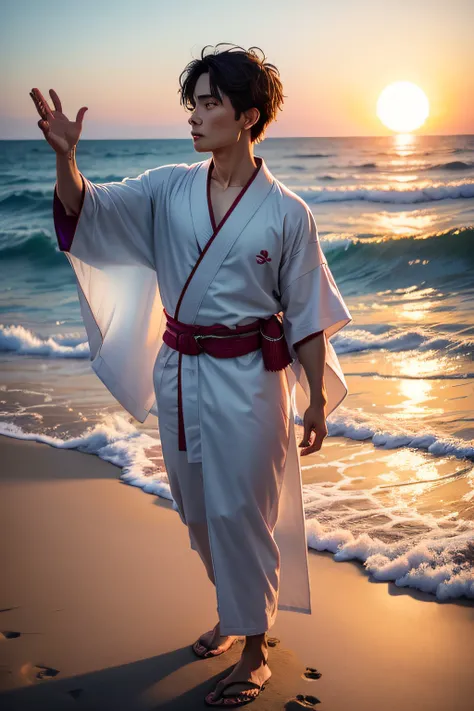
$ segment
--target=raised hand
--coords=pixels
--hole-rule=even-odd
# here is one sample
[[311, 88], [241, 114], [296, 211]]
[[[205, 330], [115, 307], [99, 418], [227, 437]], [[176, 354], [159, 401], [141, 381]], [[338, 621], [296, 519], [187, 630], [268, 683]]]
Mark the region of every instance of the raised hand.
[[43, 132], [44, 136], [47, 141], [58, 154], [65, 155], [76, 146], [79, 140], [82, 129], [83, 118], [88, 108], [84, 107], [80, 108], [77, 114], [75, 121], [70, 121], [62, 111], [61, 101], [54, 90], [50, 89], [50, 94], [56, 110], [52, 111], [39, 89], [33, 88], [30, 93], [32, 99], [41, 118], [38, 125]]

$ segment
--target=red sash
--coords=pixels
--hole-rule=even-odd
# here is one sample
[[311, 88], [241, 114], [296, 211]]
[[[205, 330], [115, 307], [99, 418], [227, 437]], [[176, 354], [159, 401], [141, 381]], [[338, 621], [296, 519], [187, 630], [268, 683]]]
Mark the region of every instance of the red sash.
[[179, 451], [186, 451], [186, 445], [183, 412], [181, 371], [182, 355], [198, 355], [202, 352], [217, 358], [229, 358], [244, 355], [261, 348], [264, 365], [267, 370], [275, 371], [283, 369], [292, 362], [280, 320], [275, 314], [269, 319], [258, 319], [250, 324], [233, 328], [218, 324], [211, 326], [203, 326], [182, 323], [172, 317], [164, 310], [167, 320], [166, 329], [163, 335], [163, 341], [170, 347], [179, 352], [178, 365], [178, 433]]

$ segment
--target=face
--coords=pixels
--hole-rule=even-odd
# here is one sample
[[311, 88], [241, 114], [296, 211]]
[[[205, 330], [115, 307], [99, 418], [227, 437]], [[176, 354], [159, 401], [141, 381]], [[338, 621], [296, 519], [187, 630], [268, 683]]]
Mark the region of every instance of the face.
[[222, 103], [211, 96], [209, 78], [209, 74], [205, 73], [200, 75], [196, 83], [194, 94], [195, 108], [188, 121], [192, 132], [202, 134], [198, 137], [192, 137], [196, 152], [209, 152], [234, 145], [240, 141], [246, 140], [250, 141], [250, 128], [259, 119], [259, 112], [256, 108], [242, 113], [239, 120], [235, 120], [235, 111], [228, 97], [219, 90], [222, 98]]

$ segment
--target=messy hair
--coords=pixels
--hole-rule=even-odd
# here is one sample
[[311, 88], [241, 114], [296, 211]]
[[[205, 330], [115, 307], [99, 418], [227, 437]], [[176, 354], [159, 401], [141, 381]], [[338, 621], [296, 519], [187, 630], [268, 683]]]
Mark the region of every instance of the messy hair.
[[[251, 141], [257, 143], [263, 140], [266, 127], [276, 118], [277, 110], [281, 110], [284, 96], [279, 71], [274, 65], [266, 62], [264, 52], [256, 46], [246, 50], [235, 45], [229, 49], [205, 55], [205, 51], [210, 45], [206, 45], [201, 53], [201, 57], [190, 62], [179, 77], [180, 102], [188, 111], [195, 110], [194, 91], [199, 76], [204, 73], [209, 73], [209, 79], [211, 95], [221, 104], [222, 98], [219, 89], [228, 97], [235, 111], [235, 119], [238, 120], [243, 112], [256, 107], [260, 113], [259, 119], [251, 128]], [[261, 60], [254, 50], [258, 50], [264, 56]], [[216, 47], [227, 43], [219, 43]]]

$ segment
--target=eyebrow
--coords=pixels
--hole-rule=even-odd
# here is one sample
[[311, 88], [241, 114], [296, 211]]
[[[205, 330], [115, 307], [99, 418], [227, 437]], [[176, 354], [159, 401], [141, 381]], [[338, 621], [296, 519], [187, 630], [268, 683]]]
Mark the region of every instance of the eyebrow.
[[202, 95], [198, 95], [197, 98], [198, 100], [202, 99], [206, 99], [210, 98], [218, 100], [211, 94], [200, 94]]

